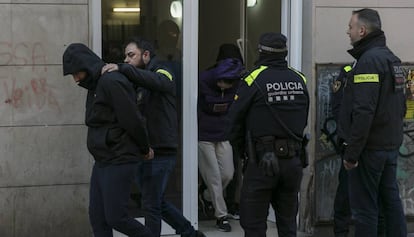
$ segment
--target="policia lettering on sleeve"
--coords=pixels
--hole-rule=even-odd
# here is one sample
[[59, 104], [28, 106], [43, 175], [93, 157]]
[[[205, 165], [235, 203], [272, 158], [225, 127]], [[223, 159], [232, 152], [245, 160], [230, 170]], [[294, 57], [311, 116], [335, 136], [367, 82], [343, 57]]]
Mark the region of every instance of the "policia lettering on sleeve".
[[379, 75], [377, 74], [356, 74], [358, 75], [354, 75], [354, 83], [379, 83]]

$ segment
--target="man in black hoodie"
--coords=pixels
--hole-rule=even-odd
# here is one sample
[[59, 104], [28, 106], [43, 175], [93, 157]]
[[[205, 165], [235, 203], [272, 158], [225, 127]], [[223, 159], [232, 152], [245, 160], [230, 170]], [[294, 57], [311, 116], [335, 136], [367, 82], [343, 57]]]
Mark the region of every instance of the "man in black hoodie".
[[157, 61], [152, 44], [146, 40], [136, 37], [127, 41], [125, 49], [125, 59], [123, 64], [108, 64], [103, 68], [102, 73], [116, 71], [118, 70], [136, 85], [140, 94], [138, 103], [142, 112], [146, 119], [151, 147], [154, 149], [154, 159], [143, 162], [138, 173], [138, 185], [142, 195], [142, 207], [144, 211], [146, 225], [156, 236], [160, 236], [161, 230], [161, 220], [163, 220], [175, 229], [177, 233], [184, 237], [204, 237], [203, 233], [195, 230], [191, 224], [174, 205], [164, 198], [164, 194], [168, 183], [169, 177], [174, 168], [176, 160], [178, 144], [178, 126], [176, 104], [176, 89], [175, 78], [168, 68], [164, 67]]
[[381, 30], [381, 22], [378, 12], [372, 9], [362, 9], [353, 12], [349, 25], [348, 33], [353, 48], [347, 51], [357, 60], [352, 69], [348, 74], [339, 115], [338, 137], [342, 140], [344, 149], [343, 160], [344, 166], [348, 170], [349, 200], [355, 224], [355, 237], [377, 236], [377, 229], [380, 199], [384, 211], [386, 236], [403, 237], [407, 236], [407, 229], [396, 177], [397, 167], [398, 149], [401, 144], [403, 135], [403, 119], [406, 111], [404, 90], [405, 82], [400, 59], [394, 55], [386, 45], [385, 33]]
[[89, 217], [95, 237], [112, 237], [112, 228], [128, 236], [143, 237], [151, 237], [155, 236], [147, 228], [133, 218], [128, 216], [127, 210], [131, 187], [134, 182], [139, 165], [143, 159], [153, 159], [153, 152], [149, 145], [147, 133], [144, 121], [136, 106], [136, 93], [132, 84], [125, 76], [117, 72], [108, 73], [101, 76], [101, 70], [105, 63], [85, 45], [79, 43], [75, 43], [68, 46], [63, 55], [63, 75], [71, 74], [78, 85], [88, 90], [86, 105], [85, 123], [88, 127], [87, 146], [95, 161], [91, 177], [90, 190]]

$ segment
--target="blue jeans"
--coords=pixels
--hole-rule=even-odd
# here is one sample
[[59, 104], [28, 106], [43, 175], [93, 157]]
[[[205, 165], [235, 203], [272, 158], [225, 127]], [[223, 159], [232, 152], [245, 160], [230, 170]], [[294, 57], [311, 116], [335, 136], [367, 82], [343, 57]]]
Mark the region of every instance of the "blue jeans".
[[352, 214], [355, 220], [355, 237], [366, 237], [368, 236], [377, 237], [377, 230], [379, 209], [379, 200], [381, 200], [382, 209], [385, 217], [385, 226], [386, 236], [403, 237], [407, 237], [407, 228], [401, 200], [399, 195], [399, 191], [396, 177], [397, 167], [398, 148], [397, 150], [387, 151], [364, 150], [361, 155], [359, 160], [359, 164], [357, 168], [348, 171], [349, 191], [349, 197]]
[[175, 155], [169, 156], [162, 156], [156, 155], [153, 160], [145, 161], [139, 166], [137, 181], [138, 187], [142, 195], [142, 206], [145, 218], [145, 224], [155, 236], [160, 236], [161, 228], [161, 220], [163, 220], [175, 229], [177, 234], [181, 234], [181, 236], [191, 236], [195, 234], [195, 231], [191, 224], [174, 205], [164, 199], [164, 195], [170, 174], [174, 169], [176, 157]]
[[90, 184], [89, 216], [94, 235], [96, 237], [113, 237], [112, 228], [128, 236], [135, 237], [152, 237], [153, 235], [146, 227], [132, 217], [128, 216], [128, 204], [131, 188], [134, 182], [138, 166], [138, 163], [132, 163], [117, 165], [103, 165], [96, 162], [93, 167]]

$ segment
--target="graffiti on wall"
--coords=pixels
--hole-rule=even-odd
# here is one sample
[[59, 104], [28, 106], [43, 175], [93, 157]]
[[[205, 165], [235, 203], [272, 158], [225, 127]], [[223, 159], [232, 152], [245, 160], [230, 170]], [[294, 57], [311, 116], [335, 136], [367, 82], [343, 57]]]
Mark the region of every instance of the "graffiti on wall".
[[15, 43], [0, 41], [0, 66], [13, 66], [15, 71], [22, 70], [26, 70], [27, 65], [32, 67], [24, 75], [29, 78], [16, 78], [16, 76], [11, 76], [10, 73], [6, 74], [0, 75], [0, 85], [3, 104], [4, 105], [10, 106], [15, 109], [36, 109], [41, 110], [45, 108], [51, 109], [59, 113], [61, 112], [60, 106], [55, 96], [53, 89], [48, 83], [48, 71], [46, 59], [47, 59], [46, 51], [42, 42], [25, 42]]
[[[317, 138], [315, 150], [315, 183], [316, 221], [319, 222], [333, 221], [333, 203], [337, 186], [337, 178], [341, 162], [340, 157], [336, 154], [334, 141], [336, 141], [336, 122], [332, 119], [331, 102], [331, 93], [332, 83], [339, 74], [342, 64], [323, 64], [317, 66], [317, 112], [316, 136]], [[406, 118], [404, 128], [404, 140], [399, 152], [399, 157], [397, 171], [397, 176], [401, 197], [406, 215], [414, 216], [414, 119]], [[406, 72], [414, 71], [414, 65], [404, 65]], [[407, 100], [407, 107], [412, 107], [414, 112], [414, 100]]]
[[339, 74], [340, 70], [340, 65], [329, 64], [331, 65], [317, 65], [317, 79], [318, 77], [317, 86], [317, 122], [316, 126], [317, 136], [318, 140], [316, 150], [317, 154], [316, 158], [321, 158], [327, 156], [332, 156], [335, 152], [334, 142], [336, 138], [336, 124], [332, 117], [331, 104], [331, 96], [332, 86], [333, 82]]

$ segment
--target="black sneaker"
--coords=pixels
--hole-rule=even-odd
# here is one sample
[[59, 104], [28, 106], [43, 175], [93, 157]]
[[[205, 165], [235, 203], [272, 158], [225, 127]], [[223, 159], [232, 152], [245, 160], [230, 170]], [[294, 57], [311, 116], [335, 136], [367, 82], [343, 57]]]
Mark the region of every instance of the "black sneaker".
[[204, 198], [202, 194], [199, 194], [199, 203], [201, 207], [201, 209], [203, 213], [207, 218], [215, 216], [214, 215], [215, 210], [212, 204], [212, 202], [210, 202], [205, 199]]
[[231, 227], [228, 220], [227, 221], [227, 217], [224, 217], [217, 219], [216, 226], [220, 232], [221, 231], [225, 232], [229, 232], [231, 231]]

